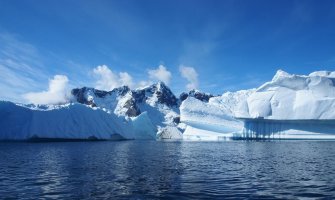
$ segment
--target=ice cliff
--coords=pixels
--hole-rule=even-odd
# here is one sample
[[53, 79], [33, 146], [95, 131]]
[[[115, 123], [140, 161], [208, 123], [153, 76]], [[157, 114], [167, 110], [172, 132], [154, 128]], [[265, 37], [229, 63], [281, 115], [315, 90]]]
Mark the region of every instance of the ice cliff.
[[110, 113], [104, 109], [98, 108], [94, 108], [85, 105], [74, 103], [56, 106], [49, 106], [19, 105], [9, 102], [1, 101], [0, 104], [0, 140], [22, 140], [43, 138], [44, 139], [104, 139], [108, 140], [123, 139], [155, 139], [156, 136], [154, 131], [155, 127], [148, 122], [148, 117], [146, 113], [143, 113], [136, 117], [127, 119], [123, 117], [119, 117], [114, 114]]
[[240, 117], [253, 118], [263, 117], [262, 118], [283, 120], [294, 119], [335, 119], [335, 72], [320, 71], [311, 73], [307, 76], [303, 75], [295, 75], [289, 74], [283, 71], [279, 70], [270, 82], [268, 82], [259, 87], [247, 100], [247, 105], [244, 114], [237, 115]]

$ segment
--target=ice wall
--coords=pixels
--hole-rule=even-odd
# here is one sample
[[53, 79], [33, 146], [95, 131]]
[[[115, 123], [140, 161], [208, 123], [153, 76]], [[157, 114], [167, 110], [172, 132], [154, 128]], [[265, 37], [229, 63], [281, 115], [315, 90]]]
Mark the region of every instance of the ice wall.
[[15, 103], [0, 101], [0, 140], [25, 140], [33, 138], [68, 139], [104, 139], [108, 140], [121, 139], [155, 139], [155, 131], [153, 126], [145, 113], [137, 117], [131, 118], [127, 118], [116, 115], [107, 110], [98, 108], [93, 108], [89, 106], [75, 103], [58, 106], [32, 106], [16, 105]]
[[281, 120], [259, 119], [243, 119], [244, 123], [244, 127], [242, 133], [234, 136], [243, 139], [335, 139], [335, 120]]

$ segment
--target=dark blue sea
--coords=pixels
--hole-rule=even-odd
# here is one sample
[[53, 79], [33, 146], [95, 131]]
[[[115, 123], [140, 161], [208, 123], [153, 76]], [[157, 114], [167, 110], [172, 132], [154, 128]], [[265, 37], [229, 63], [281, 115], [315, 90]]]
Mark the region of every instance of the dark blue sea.
[[302, 198], [321, 199], [335, 199], [335, 141], [262, 141], [200, 142], [131, 141], [120, 141], [116, 142], [106, 141], [104, 142], [56, 142], [34, 143], [0, 143], [0, 199], [147, 199], [246, 199], [298, 199]]

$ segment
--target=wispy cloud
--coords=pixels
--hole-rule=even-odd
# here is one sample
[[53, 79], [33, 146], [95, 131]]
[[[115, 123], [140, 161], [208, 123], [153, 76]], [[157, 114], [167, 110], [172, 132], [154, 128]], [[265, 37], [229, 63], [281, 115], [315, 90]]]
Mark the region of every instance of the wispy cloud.
[[0, 94], [0, 99], [22, 102], [23, 100], [21, 95], [26, 92], [32, 89], [41, 89], [41, 81], [47, 79], [48, 75], [43, 68], [40, 56], [36, 48], [32, 45], [28, 43], [24, 42], [20, 40], [15, 36], [7, 33], [0, 33], [0, 87], [2, 91]]

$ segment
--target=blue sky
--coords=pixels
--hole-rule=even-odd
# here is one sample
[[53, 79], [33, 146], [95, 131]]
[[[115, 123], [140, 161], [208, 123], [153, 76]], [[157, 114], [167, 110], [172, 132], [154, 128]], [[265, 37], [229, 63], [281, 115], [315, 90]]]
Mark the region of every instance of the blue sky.
[[[90, 86], [94, 87], [104, 83], [110, 76], [102, 80], [107, 73], [118, 80], [131, 78], [133, 87], [161, 79], [167, 80], [170, 87], [176, 94], [186, 90], [186, 85], [194, 82], [193, 86], [203, 91], [220, 94], [228, 90], [236, 90], [257, 87], [266, 81], [270, 80], [278, 69], [282, 69], [290, 73], [305, 74], [318, 70], [335, 71], [335, 1], [283, 0], [262, 1], [236, 0], [231, 1], [217, 0], [122, 0], [117, 1], [105, 0], [0, 0], [0, 99], [24, 101], [23, 94], [47, 90], [49, 81], [56, 75], [65, 75], [69, 81], [70, 87]], [[193, 78], [187, 80], [190, 70], [182, 74], [181, 70], [185, 68], [194, 70], [197, 76], [193, 72]], [[117, 84], [107, 82], [111, 87]]]

